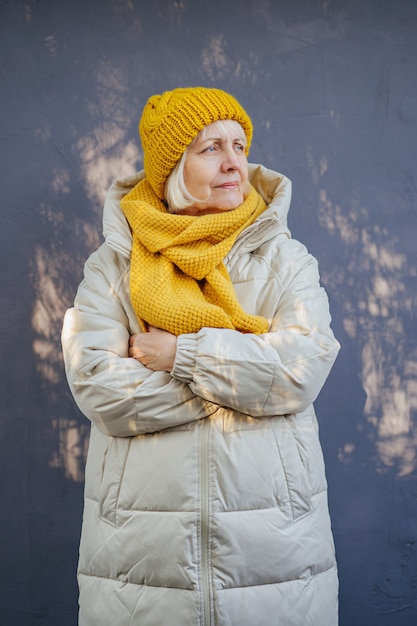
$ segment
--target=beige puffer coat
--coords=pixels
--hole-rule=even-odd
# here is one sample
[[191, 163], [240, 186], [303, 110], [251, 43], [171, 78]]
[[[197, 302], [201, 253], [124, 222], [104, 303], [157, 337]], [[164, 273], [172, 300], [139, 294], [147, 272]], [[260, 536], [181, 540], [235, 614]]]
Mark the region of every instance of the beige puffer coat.
[[291, 238], [285, 223], [291, 194], [290, 180], [260, 166], [250, 166], [251, 181], [268, 203], [268, 210], [240, 236], [225, 261], [240, 301], [247, 311], [270, 319], [270, 333], [258, 336], [229, 330], [204, 328], [197, 334], [180, 335], [173, 372], [152, 372], [127, 355], [129, 335], [140, 331], [129, 297], [130, 232], [118, 201], [138, 181], [138, 176], [112, 185], [104, 209], [104, 244], [88, 259], [74, 307], [67, 312], [63, 332], [63, 347], [68, 381], [78, 406], [93, 423], [86, 471], [85, 508], [79, 560], [80, 626], [337, 626], [337, 572], [328, 512], [325, 473], [313, 405], [340, 348], [330, 328], [327, 296], [319, 284], [318, 264], [301, 243]]

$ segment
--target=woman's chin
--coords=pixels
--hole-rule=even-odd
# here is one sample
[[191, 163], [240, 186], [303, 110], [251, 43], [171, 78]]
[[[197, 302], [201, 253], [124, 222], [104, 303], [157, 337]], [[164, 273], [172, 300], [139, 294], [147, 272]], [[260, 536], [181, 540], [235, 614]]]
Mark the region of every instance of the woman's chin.
[[205, 203], [204, 209], [202, 205], [199, 211], [200, 214], [207, 213], [217, 213], [230, 211], [235, 209], [239, 207], [244, 201], [244, 197], [242, 193], [236, 193], [232, 194], [229, 194], [229, 197], [224, 198], [219, 198], [214, 201], [210, 203]]

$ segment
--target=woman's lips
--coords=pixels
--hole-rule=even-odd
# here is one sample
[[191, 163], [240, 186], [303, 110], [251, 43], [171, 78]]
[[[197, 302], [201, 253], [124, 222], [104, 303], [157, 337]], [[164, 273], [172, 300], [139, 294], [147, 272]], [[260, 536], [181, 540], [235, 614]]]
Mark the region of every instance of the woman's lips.
[[218, 185], [218, 188], [225, 189], [233, 189], [239, 187], [239, 182], [237, 181], [233, 181], [225, 183]]

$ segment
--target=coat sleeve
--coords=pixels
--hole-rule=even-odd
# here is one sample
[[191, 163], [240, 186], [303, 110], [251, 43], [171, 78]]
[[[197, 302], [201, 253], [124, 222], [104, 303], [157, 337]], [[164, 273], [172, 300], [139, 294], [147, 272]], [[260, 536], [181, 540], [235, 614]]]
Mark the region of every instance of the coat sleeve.
[[85, 266], [84, 279], [79, 287], [73, 308], [69, 309], [65, 316], [62, 334], [63, 355], [68, 383], [75, 400], [81, 411], [104, 433], [111, 436], [132, 436], [153, 432], [199, 420], [213, 413], [218, 407], [194, 393], [188, 385], [165, 372], [153, 372], [128, 356], [129, 320], [126, 309], [117, 293], [117, 282], [122, 280], [123, 269], [119, 255], [104, 245], [90, 257]]
[[172, 374], [177, 379], [188, 383], [194, 393], [208, 400], [255, 417], [266, 417], [295, 413], [306, 409], [317, 397], [329, 373], [340, 347], [331, 330], [327, 294], [320, 285], [317, 262], [300, 243], [290, 239], [278, 251], [273, 264], [280, 269], [276, 272], [271, 272], [266, 289], [276, 289], [278, 303], [268, 333], [262, 335], [244, 334], [233, 330], [204, 328], [196, 334], [183, 335], [179, 337], [176, 358]]

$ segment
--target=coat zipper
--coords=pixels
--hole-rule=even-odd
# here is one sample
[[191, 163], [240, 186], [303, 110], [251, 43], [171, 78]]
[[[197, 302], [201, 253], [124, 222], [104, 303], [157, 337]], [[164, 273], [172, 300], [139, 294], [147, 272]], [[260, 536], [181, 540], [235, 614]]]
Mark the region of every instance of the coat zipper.
[[204, 626], [210, 626], [211, 621], [210, 616], [210, 591], [208, 546], [209, 538], [209, 446], [210, 422], [208, 418], [203, 419], [201, 442], [201, 560], [202, 582], [203, 604], [203, 622]]

